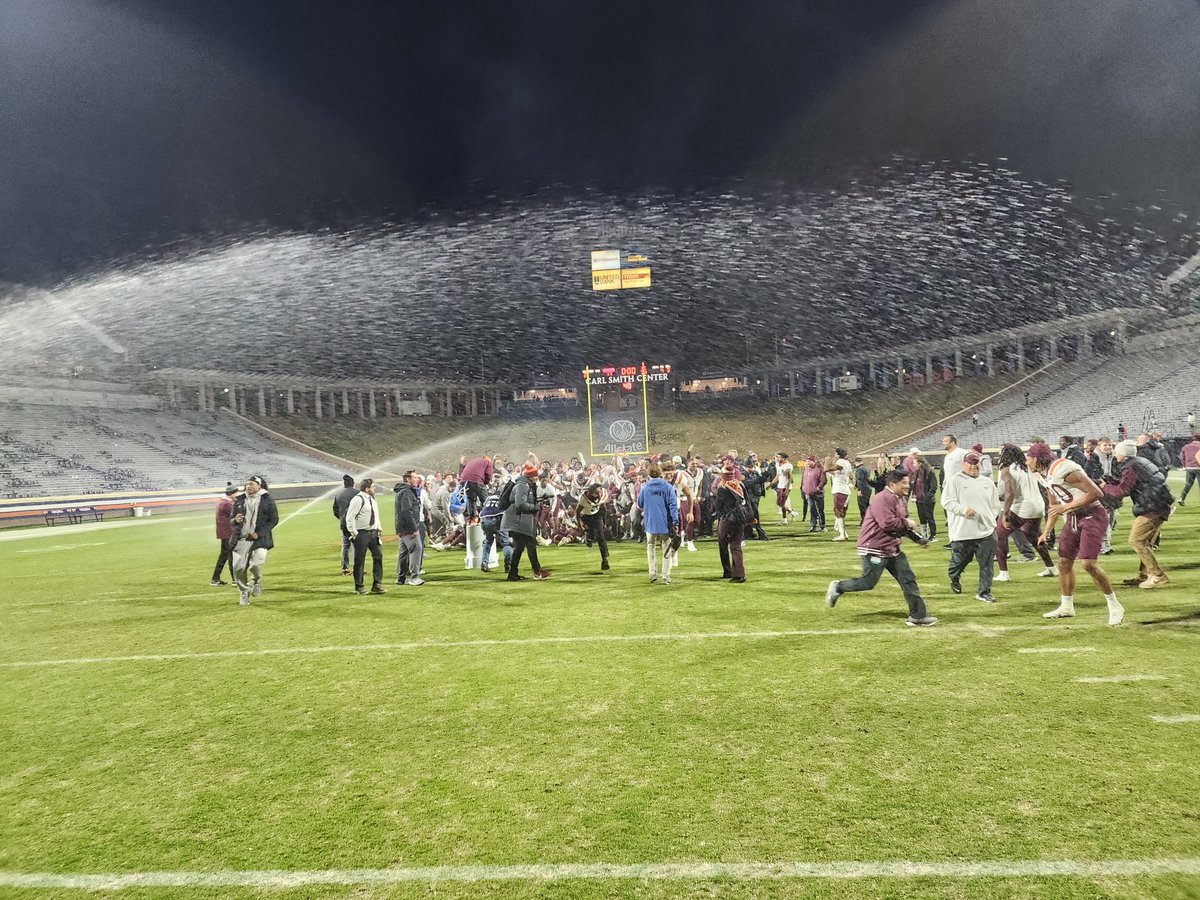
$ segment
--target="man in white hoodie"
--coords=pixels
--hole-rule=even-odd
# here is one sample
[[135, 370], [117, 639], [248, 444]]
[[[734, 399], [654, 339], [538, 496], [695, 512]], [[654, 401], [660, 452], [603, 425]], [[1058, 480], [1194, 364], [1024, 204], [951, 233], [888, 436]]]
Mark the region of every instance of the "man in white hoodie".
[[972, 450], [962, 458], [962, 471], [949, 478], [944, 484], [941, 503], [947, 514], [952, 554], [949, 571], [951, 589], [956, 593], [962, 593], [960, 578], [970, 561], [975, 558], [979, 567], [979, 581], [976, 599], [988, 603], [997, 602], [991, 593], [996, 545], [994, 533], [1000, 510], [1000, 505], [995, 484], [990, 478], [980, 477], [982, 456]]

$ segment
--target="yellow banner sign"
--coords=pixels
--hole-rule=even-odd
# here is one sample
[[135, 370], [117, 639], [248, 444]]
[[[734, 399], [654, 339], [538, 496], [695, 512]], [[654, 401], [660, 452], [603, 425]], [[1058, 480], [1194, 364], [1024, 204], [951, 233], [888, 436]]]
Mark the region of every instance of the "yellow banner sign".
[[592, 271], [592, 286], [594, 291], [601, 291], [616, 290], [622, 288], [622, 272], [619, 269]]

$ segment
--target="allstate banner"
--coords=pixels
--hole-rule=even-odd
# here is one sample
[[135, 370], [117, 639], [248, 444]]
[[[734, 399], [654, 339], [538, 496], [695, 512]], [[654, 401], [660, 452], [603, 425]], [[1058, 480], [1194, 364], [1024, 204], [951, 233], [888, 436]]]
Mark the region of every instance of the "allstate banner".
[[625, 454], [646, 452], [648, 446], [643, 413], [641, 409], [630, 409], [617, 412], [597, 411], [592, 415], [592, 441], [593, 453], [607, 455], [617, 453]]

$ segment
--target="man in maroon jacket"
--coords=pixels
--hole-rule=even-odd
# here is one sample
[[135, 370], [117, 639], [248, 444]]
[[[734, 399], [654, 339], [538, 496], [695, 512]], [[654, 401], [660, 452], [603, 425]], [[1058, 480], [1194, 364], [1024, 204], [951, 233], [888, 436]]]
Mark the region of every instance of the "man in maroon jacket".
[[1185, 500], [1193, 485], [1200, 481], [1200, 434], [1194, 434], [1193, 439], [1180, 450], [1180, 461], [1186, 472], [1186, 483], [1179, 500], [1179, 506], [1185, 506]]
[[210, 586], [223, 586], [228, 584], [220, 579], [224, 568], [228, 566], [233, 581], [231, 538], [233, 534], [231, 515], [233, 504], [233, 496], [238, 493], [238, 488], [231, 483], [227, 483], [224, 493], [217, 506], [215, 523], [216, 529], [216, 535], [221, 547], [220, 553], [210, 582]]
[[900, 585], [909, 609], [907, 626], [924, 627], [935, 625], [939, 619], [928, 614], [913, 572], [901, 547], [902, 538], [907, 535], [924, 547], [928, 545], [915, 531], [917, 523], [907, 516], [907, 498], [910, 488], [908, 472], [893, 470], [885, 475], [885, 488], [872, 499], [858, 535], [857, 550], [862, 559], [862, 575], [857, 578], [831, 582], [826, 593], [826, 603], [832, 608], [843, 593], [873, 590], [886, 568]]
[[467, 522], [478, 522], [479, 512], [487, 496], [487, 489], [491, 482], [494, 472], [493, 460], [488, 455], [468, 461], [464, 457], [460, 457], [460, 480], [464, 485], [466, 500], [465, 518]]

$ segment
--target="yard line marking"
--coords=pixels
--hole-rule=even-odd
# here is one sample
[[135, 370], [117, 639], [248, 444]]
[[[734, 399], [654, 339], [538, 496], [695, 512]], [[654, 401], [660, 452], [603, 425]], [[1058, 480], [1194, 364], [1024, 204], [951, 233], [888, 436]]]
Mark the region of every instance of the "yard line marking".
[[1095, 860], [1002, 860], [961, 862], [880, 861], [681, 863], [476, 865], [315, 870], [169, 871], [118, 873], [92, 873], [0, 872], [0, 886], [14, 888], [99, 890], [117, 890], [140, 887], [224, 887], [291, 888], [312, 885], [371, 885], [419, 882], [473, 883], [496, 881], [657, 880], [708, 881], [718, 879], [759, 880], [806, 879], [870, 879], [1032, 877], [1066, 876], [1087, 878], [1180, 875], [1200, 875], [1200, 857]]
[[1096, 652], [1096, 648], [1092, 647], [1044, 647], [1042, 648], [1020, 648], [1016, 651], [1021, 654], [1050, 653], [1069, 653]]
[[60, 539], [66, 536], [72, 536], [95, 531], [171, 523], [184, 521], [189, 517], [175, 516], [169, 517], [140, 519], [127, 521], [101, 522], [94, 522], [71, 525], [69, 535], [63, 535], [64, 528], [51, 528], [35, 530], [16, 530], [0, 535], [0, 542], [28, 540], [56, 536]]
[[54, 552], [71, 550], [83, 547], [91, 547], [104, 545], [108, 543], [107, 541], [101, 541], [97, 542], [81, 542], [73, 544], [59, 544], [50, 546], [16, 550], [15, 552], [21, 554], [47, 552]]
[[1091, 684], [1106, 683], [1118, 683], [1148, 681], [1166, 680], [1167, 676], [1163, 675], [1149, 674], [1133, 674], [1129, 675], [1093, 676], [1084, 676], [1073, 679], [1079, 683], [1087, 683]]
[[[386, 651], [402, 652], [460, 648], [506, 646], [667, 641], [697, 641], [723, 639], [753, 639], [766, 640], [792, 637], [847, 636], [861, 635], [910, 636], [912, 631], [873, 627], [863, 628], [743, 632], [687, 633], [661, 633], [618, 635], [591, 635], [445, 641], [432, 640], [358, 645], [332, 645], [312, 647], [289, 647], [160, 654], [141, 654], [106, 657], [72, 658], [1, 662], [0, 668], [16, 668], [132, 662], [226, 658], [272, 655]], [[1013, 631], [1040, 629], [1041, 625], [1001, 626]], [[941, 628], [941, 634], [966, 634], [967, 629]], [[935, 632], [924, 630], [927, 635]]]
[[1150, 718], [1156, 722], [1164, 724], [1178, 724], [1200, 722], [1200, 714], [1181, 714], [1177, 715], [1152, 715]]

